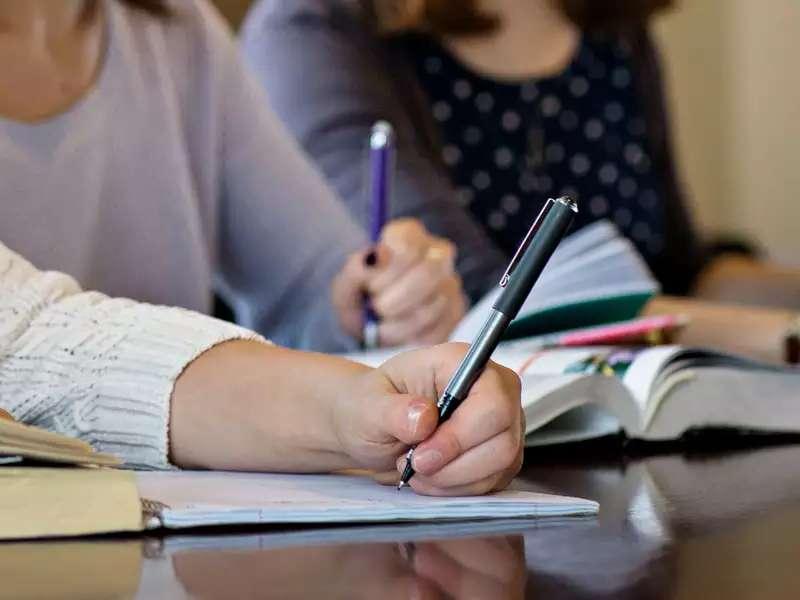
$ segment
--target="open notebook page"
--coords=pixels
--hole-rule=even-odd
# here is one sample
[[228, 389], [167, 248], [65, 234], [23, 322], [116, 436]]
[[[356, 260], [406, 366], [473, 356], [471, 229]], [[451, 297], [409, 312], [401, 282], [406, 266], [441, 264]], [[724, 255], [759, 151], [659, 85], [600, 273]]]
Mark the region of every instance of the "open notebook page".
[[411, 490], [398, 491], [393, 487], [379, 485], [367, 477], [352, 475], [298, 475], [192, 471], [177, 472], [145, 472], [137, 474], [140, 496], [164, 504], [159, 523], [150, 523], [151, 527], [181, 528], [217, 524], [290, 523], [341, 523], [505, 518], [583, 515], [596, 514], [599, 508], [597, 503], [589, 500], [514, 490], [508, 490], [487, 496], [446, 498], [419, 496]]

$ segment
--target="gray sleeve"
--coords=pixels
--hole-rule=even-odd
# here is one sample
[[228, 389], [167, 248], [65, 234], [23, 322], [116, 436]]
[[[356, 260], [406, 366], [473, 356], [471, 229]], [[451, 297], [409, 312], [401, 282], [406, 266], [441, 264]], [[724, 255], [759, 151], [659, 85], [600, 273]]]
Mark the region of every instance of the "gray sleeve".
[[366, 211], [365, 176], [366, 142], [371, 125], [378, 119], [386, 119], [394, 125], [398, 135], [398, 166], [392, 210], [392, 217], [411, 216], [421, 219], [431, 232], [455, 241], [459, 252], [458, 267], [468, 294], [474, 301], [494, 284], [505, 267], [505, 258], [477, 223], [456, 203], [456, 193], [446, 175], [424, 149], [423, 139], [413, 125], [407, 109], [396, 94], [397, 82], [392, 79], [374, 41], [355, 26], [341, 27], [332, 19], [330, 6], [305, 0], [267, 0], [252, 9], [243, 27], [242, 42], [245, 54], [268, 93], [274, 109], [318, 165], [356, 219], [363, 224]]
[[240, 324], [252, 328], [279, 344], [297, 348], [327, 351], [346, 351], [356, 348], [356, 341], [342, 332], [331, 303], [330, 290], [332, 280], [342, 267], [348, 255], [366, 245], [364, 233], [350, 218], [340, 202], [269, 107], [263, 91], [239, 58], [238, 47], [227, 39], [226, 44], [216, 50], [224, 53], [222, 136], [222, 196], [219, 219], [219, 286], [223, 297], [230, 302]]

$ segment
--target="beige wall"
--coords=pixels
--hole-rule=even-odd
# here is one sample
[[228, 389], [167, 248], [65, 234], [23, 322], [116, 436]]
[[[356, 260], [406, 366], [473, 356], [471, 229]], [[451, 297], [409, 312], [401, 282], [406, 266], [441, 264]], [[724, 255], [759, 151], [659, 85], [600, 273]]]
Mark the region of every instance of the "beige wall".
[[680, 10], [662, 18], [657, 26], [668, 68], [681, 164], [702, 224], [711, 230], [744, 232], [765, 245], [773, 257], [783, 262], [800, 264], [800, 72], [795, 64], [800, 55], [800, 4], [795, 0], [683, 0]]

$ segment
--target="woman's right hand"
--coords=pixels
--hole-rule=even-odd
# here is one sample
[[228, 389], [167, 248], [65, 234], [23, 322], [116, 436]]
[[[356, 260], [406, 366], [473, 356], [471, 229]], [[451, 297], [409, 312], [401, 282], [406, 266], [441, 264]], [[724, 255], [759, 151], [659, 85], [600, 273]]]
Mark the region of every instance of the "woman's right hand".
[[364, 296], [368, 294], [373, 308], [380, 318], [378, 337], [381, 346], [420, 345], [436, 344], [446, 340], [466, 311], [466, 302], [460, 279], [455, 270], [455, 246], [448, 241], [432, 235], [415, 219], [396, 219], [385, 227], [379, 244], [371, 251], [365, 251], [352, 255], [334, 282], [332, 288], [332, 300], [345, 331], [359, 340], [362, 336]]

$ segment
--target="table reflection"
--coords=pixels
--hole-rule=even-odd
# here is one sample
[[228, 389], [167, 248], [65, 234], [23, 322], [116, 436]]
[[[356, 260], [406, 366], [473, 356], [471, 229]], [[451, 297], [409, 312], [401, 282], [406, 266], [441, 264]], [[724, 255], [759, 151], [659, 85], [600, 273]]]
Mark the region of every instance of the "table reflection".
[[601, 598], [800, 597], [800, 571], [796, 568], [800, 521], [800, 446], [791, 446], [704, 457], [658, 456], [630, 462], [600, 463], [528, 462], [517, 485], [526, 488], [591, 498], [602, 504], [599, 517], [337, 527], [217, 529], [150, 537], [104, 538], [89, 540], [0, 544], [0, 599], [105, 598], [370, 598], [389, 600], [396, 598]]
[[527, 573], [522, 536], [499, 536], [495, 537], [375, 544], [342, 544], [314, 547], [299, 547], [250, 551], [189, 550], [176, 553], [172, 558], [175, 576], [188, 595], [205, 599], [230, 599], [280, 598], [289, 600], [303, 598], [358, 599], [411, 599], [470, 598], [481, 600], [524, 598]]

